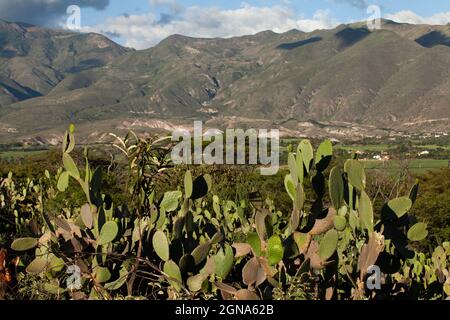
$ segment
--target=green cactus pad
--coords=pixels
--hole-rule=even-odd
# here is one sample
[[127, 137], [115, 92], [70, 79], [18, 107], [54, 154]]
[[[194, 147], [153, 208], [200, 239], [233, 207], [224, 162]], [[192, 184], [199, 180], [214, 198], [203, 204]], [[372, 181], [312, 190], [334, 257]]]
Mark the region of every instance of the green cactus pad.
[[301, 152], [302, 159], [307, 173], [309, 173], [314, 156], [313, 152], [313, 148], [309, 140], [302, 140], [299, 144], [297, 148], [297, 154]]
[[42, 272], [47, 268], [48, 264], [48, 260], [42, 257], [38, 257], [34, 259], [26, 268], [27, 273], [34, 274], [38, 274]]
[[396, 214], [398, 218], [400, 218], [404, 215], [410, 210], [412, 206], [412, 202], [410, 198], [406, 197], [401, 197], [389, 201], [388, 203], [388, 207]]
[[321, 241], [320, 244], [318, 254], [319, 252], [319, 257], [324, 261], [328, 260], [333, 254], [336, 250], [339, 236], [337, 231], [333, 229], [330, 229], [325, 235]]
[[99, 237], [97, 241], [98, 245], [104, 245], [109, 243], [113, 241], [116, 237], [118, 233], [118, 226], [116, 222], [112, 221], [108, 221], [102, 226]]
[[427, 226], [425, 223], [419, 222], [414, 225], [408, 230], [407, 235], [408, 239], [412, 241], [420, 241], [424, 240], [427, 236], [428, 235]]
[[329, 140], [324, 140], [319, 146], [316, 153], [315, 161], [316, 169], [319, 171], [324, 171], [328, 166], [332, 158], [333, 153], [333, 149], [332, 142]]
[[338, 231], [342, 231], [346, 228], [347, 222], [345, 217], [341, 216], [335, 216], [334, 219], [334, 226]]
[[289, 174], [285, 176], [284, 182], [285, 188], [288, 194], [294, 202], [296, 195], [296, 186], [292, 177], [291, 174]]
[[191, 254], [194, 258], [196, 266], [197, 265], [198, 265], [203, 261], [206, 259], [210, 250], [211, 246], [210, 242], [206, 242], [206, 243], [200, 245], [195, 248]]
[[351, 159], [352, 160], [347, 160], [344, 165], [344, 170], [347, 174], [348, 179], [349, 183], [359, 190], [364, 190], [366, 182], [366, 178], [363, 165], [359, 161]]
[[284, 250], [281, 239], [278, 235], [274, 235], [269, 238], [267, 245], [267, 252], [268, 260], [270, 265], [275, 265], [281, 261], [283, 257], [284, 251]]
[[46, 292], [55, 295], [59, 295], [67, 291], [67, 289], [62, 289], [64, 288], [59, 287], [57, 283], [44, 283], [42, 287]]
[[247, 235], [247, 242], [251, 247], [253, 251], [253, 252], [256, 256], [260, 256], [261, 254], [261, 242], [260, 238], [257, 233], [252, 232]]
[[169, 283], [178, 291], [182, 290], [181, 289], [182, 278], [180, 270], [178, 266], [174, 261], [170, 260], [166, 261], [163, 267], [163, 269], [164, 273], [168, 275], [171, 279], [169, 279]]
[[231, 270], [233, 266], [234, 258], [234, 256], [232, 248], [228, 245], [227, 245], [224, 250], [219, 250], [217, 254], [214, 257], [215, 269], [214, 274], [215, 272], [216, 276], [222, 279], [225, 279]]
[[111, 274], [108, 268], [99, 266], [95, 268], [95, 280], [99, 283], [104, 283], [110, 280], [111, 276]]
[[68, 153], [72, 152], [75, 146], [75, 138], [73, 132], [70, 132], [70, 129], [68, 133], [66, 130], [65, 135], [63, 141], [62, 147], [63, 153]]
[[306, 243], [307, 243], [308, 235], [307, 233], [295, 232], [293, 236], [295, 242], [298, 248], [299, 252], [302, 252]]
[[373, 223], [374, 225], [373, 218], [373, 210], [372, 203], [369, 197], [365, 191], [361, 191], [361, 196], [359, 202], [359, 206], [358, 210], [361, 224], [361, 226], [369, 231], [369, 233], [373, 232]]
[[299, 209], [297, 210], [302, 210], [305, 202], [305, 194], [303, 188], [301, 184], [300, 183], [297, 187], [295, 195], [294, 204], [295, 208]]
[[49, 271], [51, 271], [55, 273], [62, 271], [65, 266], [65, 263], [63, 259], [56, 256], [52, 254], [50, 254], [51, 258], [49, 260], [48, 267]]
[[299, 181], [301, 185], [303, 185], [304, 175], [304, 167], [303, 158], [301, 152], [296, 151], [298, 152], [297, 153], [295, 157], [296, 163], [296, 169]]
[[350, 227], [354, 230], [359, 227], [360, 223], [359, 217], [358, 216], [355, 210], [350, 210], [349, 217], [349, 223]]
[[65, 171], [61, 173], [58, 180], [57, 185], [58, 190], [62, 192], [66, 191], [67, 187], [68, 189], [69, 181], [69, 173]]
[[64, 167], [70, 175], [77, 179], [81, 178], [80, 177], [80, 174], [78, 169], [74, 161], [71, 156], [67, 153], [63, 153], [63, 163]]
[[193, 183], [191, 171], [188, 170], [185, 174], [184, 181], [185, 196], [186, 198], [190, 198], [192, 194], [193, 190]]
[[197, 292], [201, 290], [202, 286], [205, 281], [207, 277], [207, 275], [203, 274], [198, 274], [193, 276], [192, 276], [187, 279], [187, 285], [190, 291], [195, 292]]
[[38, 244], [38, 239], [29, 237], [25, 238], [19, 238], [13, 241], [12, 245], [11, 243], [11, 248], [16, 251], [26, 251], [35, 248]]
[[172, 192], [167, 192], [165, 193], [160, 205], [163, 210], [164, 208], [165, 212], [168, 212], [175, 211], [178, 207], [179, 203], [179, 199], [180, 199], [182, 195], [181, 191], [170, 191]]
[[330, 198], [334, 208], [338, 209], [342, 206], [344, 197], [344, 189], [343, 172], [341, 168], [339, 167], [335, 167], [331, 169], [329, 177], [329, 190]]
[[164, 232], [163, 232], [159, 230], [154, 233], [152, 241], [153, 247], [157, 255], [164, 261], [168, 261], [169, 259], [169, 244], [166, 236]]
[[290, 153], [289, 152], [288, 159], [288, 164], [290, 172], [291, 177], [294, 184], [295, 185], [299, 184], [298, 183], [298, 174], [297, 170], [296, 161], [294, 154]]

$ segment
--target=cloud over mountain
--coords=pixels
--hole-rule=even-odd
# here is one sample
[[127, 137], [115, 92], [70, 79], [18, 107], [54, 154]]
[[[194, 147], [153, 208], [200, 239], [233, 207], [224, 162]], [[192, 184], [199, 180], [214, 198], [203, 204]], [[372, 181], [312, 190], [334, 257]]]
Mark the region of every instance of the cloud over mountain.
[[[84, 29], [87, 31], [93, 31], [108, 34], [117, 34], [126, 39], [125, 45], [139, 49], [147, 48], [157, 44], [161, 40], [172, 34], [181, 34], [194, 37], [228, 37], [252, 34], [266, 30], [272, 30], [276, 32], [283, 32], [293, 29], [297, 29], [308, 32], [317, 29], [325, 29], [335, 27], [339, 22], [332, 18], [328, 10], [317, 10], [312, 18], [305, 18], [299, 15], [288, 6], [282, 6], [278, 5], [261, 7], [245, 4], [236, 9], [222, 10], [216, 7], [198, 7], [194, 6], [185, 8], [177, 14], [163, 21], [153, 13], [122, 16], [109, 19], [105, 23]], [[154, 0], [155, 4], [161, 4], [161, 0]]]
[[444, 25], [450, 23], [450, 11], [437, 13], [431, 16], [425, 17], [419, 15], [409, 10], [404, 10], [398, 12], [394, 14], [386, 14], [385, 17], [396, 22], [404, 23], [417, 24]]

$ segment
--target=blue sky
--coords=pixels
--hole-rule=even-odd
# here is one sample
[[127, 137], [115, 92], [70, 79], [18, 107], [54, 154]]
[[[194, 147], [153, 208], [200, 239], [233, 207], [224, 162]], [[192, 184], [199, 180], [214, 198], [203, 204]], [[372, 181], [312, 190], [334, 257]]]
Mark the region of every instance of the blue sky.
[[[249, 0], [245, 1], [237, 0], [218, 1], [198, 0], [179, 0], [178, 2], [181, 6], [186, 7], [196, 6], [203, 7], [216, 7], [224, 10], [239, 8], [245, 3], [258, 7], [281, 5], [287, 4], [295, 9], [299, 15], [306, 17], [312, 17], [317, 10], [330, 10], [335, 18], [342, 21], [366, 19], [367, 15], [365, 11], [351, 4], [360, 2], [358, 1], [332, 0], [295, 0], [287, 1], [265, 0]], [[168, 11], [167, 7], [160, 5], [151, 5], [149, 0], [111, 0], [109, 6], [103, 11], [99, 11], [91, 8], [87, 8], [83, 10], [85, 14], [85, 23], [89, 25], [94, 25], [100, 23], [104, 18], [115, 16], [119, 16], [125, 13], [129, 14], [142, 13], [150, 11], [159, 13]], [[438, 13], [450, 11], [450, 1], [442, 0], [383, 0], [371, 1], [359, 1], [369, 5], [373, 4], [380, 5], [383, 14], [393, 14], [405, 10], [413, 11], [421, 16], [431, 16]]]
[[304, 31], [332, 28], [339, 24], [366, 20], [371, 15], [366, 12], [369, 5], [379, 5], [382, 17], [406, 23], [446, 24], [450, 22], [450, 0], [444, 0], [246, 0], [209, 1], [204, 0], [46, 0], [0, 0], [0, 18], [12, 21], [19, 21], [52, 27], [65, 28], [67, 17], [66, 10], [68, 5], [76, 4], [81, 7], [81, 32], [101, 32], [121, 44], [140, 49], [151, 47], [166, 37], [175, 33], [198, 37], [227, 37], [251, 34], [270, 29], [276, 32], [284, 32], [294, 28]]
[[[83, 22], [85, 26], [92, 27], [92, 31], [105, 33], [110, 36], [117, 35], [114, 40], [126, 45], [142, 49], [153, 45], [172, 33], [178, 33], [200, 37], [227, 37], [259, 32], [265, 29], [271, 29], [277, 32], [282, 32], [294, 28], [309, 31], [318, 28], [330, 28], [342, 23], [365, 20], [370, 16], [367, 12], [367, 7], [374, 4], [380, 7], [382, 16], [401, 22], [416, 23], [445, 24], [450, 22], [450, 1], [434, 0], [316, 0], [250, 0], [244, 1], [238, 0], [218, 1], [196, 0], [141, 0], [127, 1], [111, 0], [109, 5], [105, 10], [101, 11], [90, 8], [85, 9], [83, 15]], [[127, 19], [119, 18], [125, 14], [132, 16]], [[204, 20], [204, 25], [198, 23]], [[247, 24], [243, 20], [248, 20]]]

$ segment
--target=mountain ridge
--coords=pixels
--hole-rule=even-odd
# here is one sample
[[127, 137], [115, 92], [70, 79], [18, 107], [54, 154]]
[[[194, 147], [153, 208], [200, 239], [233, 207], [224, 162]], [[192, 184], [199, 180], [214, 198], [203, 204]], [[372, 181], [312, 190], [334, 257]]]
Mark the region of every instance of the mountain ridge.
[[53, 30], [22, 23], [14, 23], [0, 20], [0, 106], [48, 94], [53, 88], [69, 74], [103, 66], [122, 54], [130, 50], [114, 43], [106, 37], [92, 33], [83, 34], [60, 30]]
[[[95, 139], [109, 131], [131, 129], [144, 132], [187, 125], [194, 119], [203, 120], [206, 125], [224, 127], [235, 125], [246, 127], [253, 125], [274, 126], [283, 123], [282, 130], [287, 133], [306, 132], [313, 134], [339, 134], [340, 124], [353, 124], [356, 135], [385, 134], [389, 131], [434, 130], [449, 131], [450, 94], [450, 27], [401, 24], [383, 20], [383, 30], [370, 31], [363, 23], [343, 24], [333, 29], [317, 30], [308, 33], [297, 30], [280, 33], [265, 31], [253, 35], [228, 38], [195, 38], [174, 34], [151, 48], [138, 51], [126, 50], [100, 66], [74, 71], [66, 75], [44, 95], [9, 104], [0, 109], [0, 141], [15, 140], [29, 140], [36, 136], [51, 136], [72, 122], [83, 128], [97, 126], [97, 136], [87, 131], [84, 136]], [[316, 123], [329, 123], [329, 128], [325, 130]], [[318, 130], [304, 130], [312, 125]], [[342, 134], [349, 134], [350, 130], [345, 129]]]

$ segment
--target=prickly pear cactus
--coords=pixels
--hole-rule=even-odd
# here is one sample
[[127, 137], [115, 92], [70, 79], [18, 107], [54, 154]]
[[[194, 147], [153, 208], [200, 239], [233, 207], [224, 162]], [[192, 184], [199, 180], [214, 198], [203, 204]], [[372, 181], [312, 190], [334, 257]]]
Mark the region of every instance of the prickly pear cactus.
[[[125, 191], [129, 200], [124, 203], [115, 203], [103, 190], [103, 172], [90, 166], [88, 150], [84, 152], [84, 165], [80, 166], [72, 155], [75, 149], [75, 129], [72, 125], [65, 134], [62, 146], [62, 166], [54, 175], [49, 172], [38, 182], [28, 181], [26, 185], [16, 184], [12, 174], [0, 181], [0, 202], [2, 210], [9, 213], [15, 222], [11, 227], [19, 235], [10, 245], [11, 251], [18, 256], [17, 273], [23, 278], [31, 276], [40, 278], [40, 289], [54, 296], [76, 299], [114, 299], [128, 297], [183, 299], [187, 298], [260, 299], [367, 299], [379, 297], [395, 297], [414, 293], [408, 289], [419, 284], [418, 297], [444, 299], [450, 296], [449, 264], [450, 246], [446, 241], [429, 255], [413, 251], [414, 244], [427, 236], [427, 225], [417, 221], [409, 213], [418, 195], [418, 184], [413, 186], [409, 195], [392, 199], [383, 206], [381, 212], [375, 212], [370, 196], [366, 190], [366, 175], [363, 164], [356, 159], [349, 159], [342, 165], [333, 166], [333, 146], [330, 140], [323, 141], [315, 151], [309, 140], [302, 140], [294, 151], [288, 154], [288, 171], [284, 179], [284, 185], [293, 205], [289, 212], [280, 212], [269, 198], [259, 206], [244, 201], [236, 202], [211, 194], [213, 179], [207, 174], [195, 175], [187, 169], [179, 188], [162, 193], [156, 188], [155, 180], [171, 168], [167, 138], [144, 140], [131, 133], [123, 139], [116, 137], [115, 147], [127, 158], [129, 178]], [[54, 211], [46, 204], [67, 194], [73, 188], [79, 188], [85, 194], [82, 203]], [[25, 200], [33, 205], [23, 206]], [[374, 280], [378, 285], [369, 286]]]

